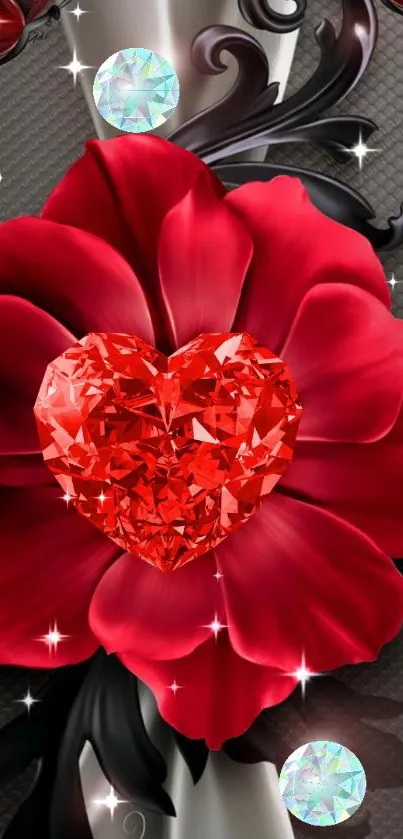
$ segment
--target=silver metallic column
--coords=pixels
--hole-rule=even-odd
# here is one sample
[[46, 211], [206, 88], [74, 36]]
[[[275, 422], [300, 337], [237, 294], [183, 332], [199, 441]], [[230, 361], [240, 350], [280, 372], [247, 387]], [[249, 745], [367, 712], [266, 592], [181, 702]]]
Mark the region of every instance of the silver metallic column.
[[276, 768], [270, 764], [241, 765], [231, 760], [223, 753], [211, 752], [203, 775], [197, 786], [193, 784], [189, 771], [172, 738], [161, 730], [157, 715], [155, 701], [146, 686], [141, 686], [141, 702], [143, 715], [149, 735], [166, 760], [168, 768], [168, 776], [165, 787], [173, 802], [177, 813], [175, 818], [150, 813], [132, 803], [124, 802], [117, 805], [113, 817], [107, 807], [99, 802], [106, 798], [110, 792], [110, 786], [101, 769], [91, 746], [87, 743], [83, 750], [80, 761], [81, 783], [88, 816], [94, 839], [122, 839], [126, 836], [139, 839], [236, 839], [293, 839], [293, 832], [287, 810], [280, 796]]
[[[197, 33], [206, 26], [221, 24], [235, 26], [252, 34], [264, 47], [269, 58], [270, 68], [270, 80], [280, 82], [279, 99], [283, 96], [292, 63], [298, 32], [281, 35], [255, 30], [245, 22], [239, 10], [237, 0], [82, 0], [81, 9], [88, 11], [78, 19], [66, 9], [62, 12], [63, 24], [72, 51], [76, 50], [78, 59], [85, 65], [90, 65], [93, 69], [83, 71], [80, 76], [86, 98], [98, 136], [102, 139], [120, 134], [119, 130], [112, 127], [100, 116], [94, 104], [92, 92], [94, 76], [98, 68], [110, 55], [124, 48], [137, 47], [150, 48], [171, 62], [179, 77], [181, 94], [179, 104], [174, 115], [159, 129], [152, 133], [165, 136], [198, 112], [216, 102], [230, 89], [236, 76], [236, 61], [228, 55], [228, 70], [221, 75], [212, 77], [201, 74], [193, 67], [190, 57], [190, 46]], [[270, 0], [269, 6], [280, 13], [291, 13], [294, 8], [293, 0]]]

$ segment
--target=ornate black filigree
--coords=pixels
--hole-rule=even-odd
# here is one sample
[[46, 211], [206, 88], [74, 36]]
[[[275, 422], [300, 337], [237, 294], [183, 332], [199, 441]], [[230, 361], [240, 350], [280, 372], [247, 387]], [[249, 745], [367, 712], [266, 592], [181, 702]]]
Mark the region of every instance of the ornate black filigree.
[[307, 0], [295, 0], [296, 8], [292, 13], [286, 14], [274, 11], [270, 6], [270, 0], [238, 0], [238, 5], [243, 16], [253, 28], [266, 30], [281, 34], [289, 33], [297, 29], [303, 21], [305, 15], [307, 4]]
[[381, 1], [386, 7], [395, 12], [401, 15], [403, 15], [403, 3], [398, 0], [381, 0]]
[[[147, 810], [175, 816], [174, 805], [162, 785], [166, 777], [165, 761], [150, 739], [144, 724], [139, 700], [137, 679], [114, 657], [101, 650], [89, 663], [60, 670], [40, 697], [42, 701], [32, 707], [30, 714], [23, 712], [0, 730], [0, 786], [4, 786], [25, 770], [34, 761], [38, 761], [38, 772], [32, 789], [3, 834], [3, 839], [90, 839], [92, 835], [87, 814], [80, 779], [79, 760], [85, 742], [91, 743], [106, 777], [120, 796]], [[200, 741], [192, 741], [171, 731], [196, 783], [203, 773], [208, 755], [207, 747]], [[162, 726], [170, 727], [160, 720]]]
[[[256, 147], [296, 141], [309, 141], [331, 148], [340, 158], [340, 152], [355, 145], [361, 136], [364, 142], [376, 128], [375, 123], [360, 117], [338, 118], [322, 118], [323, 112], [338, 103], [354, 88], [367, 68], [375, 47], [378, 29], [376, 12], [372, 0], [342, 0], [343, 22], [338, 36], [329, 21], [322, 21], [314, 33], [321, 52], [319, 65], [309, 80], [297, 93], [280, 103], [273, 104], [274, 88], [269, 82], [263, 83], [267, 59], [263, 49], [253, 37], [232, 28], [212, 26], [202, 31], [195, 39], [192, 46], [192, 57], [195, 65], [202, 73], [215, 74], [224, 72], [225, 66], [220, 59], [221, 51], [226, 48], [236, 59], [239, 67], [238, 77], [233, 87], [221, 101], [194, 117], [170, 135], [171, 140], [192, 150], [210, 164]], [[250, 86], [247, 102], [238, 92]], [[257, 63], [259, 67], [258, 82], [256, 78]]]
[[17, 57], [25, 48], [29, 42], [33, 34], [35, 33], [45, 25], [50, 24], [54, 20], [59, 20], [62, 8], [70, 3], [72, 0], [55, 0], [54, 4], [49, 8], [47, 12], [39, 16], [32, 21], [26, 24], [19, 40], [13, 49], [0, 59], [0, 66], [7, 63]]

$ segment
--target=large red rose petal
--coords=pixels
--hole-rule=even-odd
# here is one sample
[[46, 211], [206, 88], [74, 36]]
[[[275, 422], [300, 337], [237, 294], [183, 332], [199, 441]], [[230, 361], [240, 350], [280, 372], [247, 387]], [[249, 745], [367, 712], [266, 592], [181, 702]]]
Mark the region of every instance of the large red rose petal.
[[170, 317], [176, 346], [180, 347], [201, 333], [224, 332], [230, 330], [235, 316], [247, 270], [252, 257], [253, 247], [251, 238], [237, 217], [216, 195], [211, 184], [203, 175], [198, 178], [194, 186], [176, 206], [172, 208], [164, 220], [159, 241], [159, 270], [163, 294]]
[[191, 153], [159, 138], [147, 135], [132, 137], [118, 137], [105, 142], [94, 140], [87, 142], [85, 155], [76, 162], [50, 196], [43, 209], [42, 217], [75, 226], [93, 233], [108, 242], [127, 259], [141, 281], [154, 315], [155, 324], [159, 320], [160, 328], [157, 338], [162, 339], [164, 330], [170, 324], [163, 303], [158, 275], [158, 256], [157, 245], [162, 223], [171, 208], [178, 204], [201, 175], [212, 184], [218, 196], [225, 194], [225, 189], [200, 159]]
[[331, 670], [345, 664], [375, 660], [382, 645], [393, 638], [403, 622], [403, 579], [389, 558], [362, 532], [328, 512], [274, 491], [262, 504], [260, 511], [241, 529], [215, 549], [218, 568], [221, 573], [231, 642], [239, 655], [261, 664], [293, 672], [300, 666], [304, 654], [308, 668], [317, 672]]
[[[3, 408], [0, 412], [0, 454], [12, 455], [21, 453], [32, 454], [41, 451], [38, 435], [33, 413], [33, 408], [47, 364], [67, 349], [75, 340], [72, 334], [43, 310], [18, 297], [6, 295], [0, 297], [0, 389]], [[2, 463], [0, 458], [0, 484]]]
[[[279, 669], [258, 666], [238, 656], [232, 648], [226, 631], [222, 630], [216, 639], [212, 637], [188, 656], [175, 661], [160, 661], [146, 660], [127, 653], [120, 656], [123, 663], [150, 687], [156, 697], [162, 717], [181, 733], [192, 739], [205, 739], [210, 750], [220, 750], [224, 741], [244, 733], [264, 708], [280, 703], [290, 694], [297, 684], [297, 679], [286, 674]], [[173, 691], [170, 686], [176, 683], [178, 690]]]
[[[88, 625], [88, 609], [95, 588], [103, 574], [118, 554], [116, 547], [101, 535], [60, 498], [60, 489], [57, 485], [38, 489], [0, 489], [0, 640], [0, 659], [2, 663], [31, 667], [52, 668], [76, 663], [90, 657], [100, 645]], [[52, 652], [42, 638], [56, 625], [61, 635], [67, 635]]]
[[281, 176], [268, 183], [249, 183], [229, 193], [224, 201], [237, 213], [252, 236], [254, 247], [254, 256], [238, 314], [232, 330], [248, 332], [279, 355], [297, 310], [307, 292], [316, 285], [322, 283], [350, 283], [365, 289], [389, 307], [390, 296], [382, 266], [371, 245], [362, 235], [325, 216], [314, 207], [302, 183], [296, 178]]
[[380, 441], [369, 445], [318, 444], [314, 442], [298, 441], [293, 461], [282, 479], [282, 489], [312, 504], [324, 507], [350, 522], [369, 535], [383, 551], [395, 558], [403, 557], [402, 477], [403, 473], [403, 410], [401, 410], [398, 420], [392, 431]]
[[24, 297], [46, 310], [71, 330], [78, 339], [96, 330], [134, 333], [151, 343], [154, 339], [150, 316], [143, 292], [135, 275], [124, 259], [107, 244], [99, 239], [74, 228], [35, 218], [27, 217], [0, 223], [0, 292]]
[[360, 288], [341, 284], [318, 285], [308, 293], [301, 304], [281, 355], [289, 366], [302, 402], [303, 410], [298, 433], [299, 439], [351, 442], [371, 442], [385, 436], [393, 426], [399, 413], [403, 397], [403, 346], [401, 325], [376, 298]]
[[127, 553], [114, 564], [104, 576], [94, 595], [90, 611], [90, 626], [108, 652], [121, 653], [127, 651], [139, 656], [155, 659], [178, 658], [187, 655], [211, 635], [210, 625], [216, 614], [222, 623], [224, 616], [222, 595], [214, 575], [217, 569], [213, 555], [208, 554], [172, 573], [164, 573]]

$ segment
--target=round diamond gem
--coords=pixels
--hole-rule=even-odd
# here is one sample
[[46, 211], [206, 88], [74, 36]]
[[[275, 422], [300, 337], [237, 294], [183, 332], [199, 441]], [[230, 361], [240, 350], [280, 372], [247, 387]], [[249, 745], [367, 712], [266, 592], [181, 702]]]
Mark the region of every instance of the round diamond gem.
[[177, 75], [169, 62], [151, 50], [140, 48], [131, 48], [122, 50], [110, 56], [100, 67], [95, 77], [93, 88], [94, 101], [101, 116], [111, 125], [123, 131], [135, 133], [144, 133], [155, 129], [167, 121], [173, 115], [179, 100], [179, 81]]
[[362, 764], [353, 752], [339, 744], [331, 741], [313, 741], [302, 746], [292, 753], [282, 767], [279, 781], [282, 798], [289, 811], [303, 822], [317, 826], [332, 826], [345, 821], [355, 813], [361, 805], [366, 791], [366, 777]]

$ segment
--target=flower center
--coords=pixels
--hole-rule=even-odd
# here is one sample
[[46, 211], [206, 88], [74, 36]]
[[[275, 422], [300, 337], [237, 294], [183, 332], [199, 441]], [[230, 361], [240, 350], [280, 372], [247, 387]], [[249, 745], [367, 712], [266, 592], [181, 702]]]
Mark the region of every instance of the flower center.
[[202, 334], [168, 358], [134, 335], [90, 334], [49, 365], [34, 408], [44, 459], [76, 509], [123, 549], [164, 571], [172, 571], [208, 551], [243, 524], [258, 508], [262, 497], [270, 493], [292, 459], [301, 409], [291, 377], [285, 363], [244, 333]]

